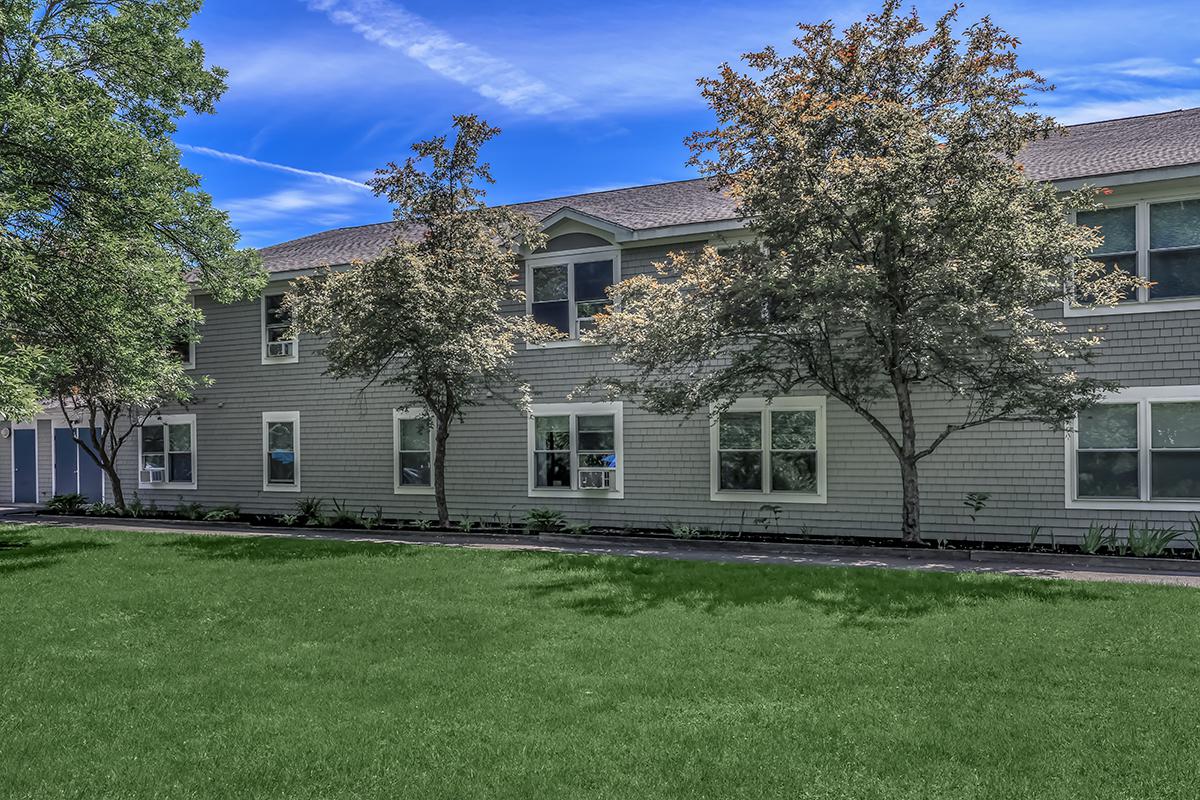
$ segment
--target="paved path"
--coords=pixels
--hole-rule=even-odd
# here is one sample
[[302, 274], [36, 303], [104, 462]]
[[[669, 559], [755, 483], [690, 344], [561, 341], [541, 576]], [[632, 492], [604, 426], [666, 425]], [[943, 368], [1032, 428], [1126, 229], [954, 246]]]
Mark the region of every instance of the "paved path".
[[1102, 570], [1063, 566], [1048, 568], [1013, 562], [995, 561], [984, 563], [938, 557], [937, 552], [909, 557], [873, 555], [868, 547], [856, 553], [830, 555], [806, 553], [770, 552], [739, 547], [734, 543], [725, 543], [708, 548], [690, 542], [686, 548], [669, 541], [644, 543], [544, 542], [527, 535], [458, 534], [287, 529], [242, 526], [228, 527], [189, 523], [131, 520], [94, 519], [62, 521], [30, 514], [27, 509], [0, 507], [0, 521], [25, 524], [176, 534], [273, 537], [503, 550], [520, 550], [713, 562], [898, 569], [932, 572], [951, 572], [993, 573], [1036, 578], [1159, 584], [1200, 587], [1200, 563], [1195, 572], [1150, 573], [1133, 570]]

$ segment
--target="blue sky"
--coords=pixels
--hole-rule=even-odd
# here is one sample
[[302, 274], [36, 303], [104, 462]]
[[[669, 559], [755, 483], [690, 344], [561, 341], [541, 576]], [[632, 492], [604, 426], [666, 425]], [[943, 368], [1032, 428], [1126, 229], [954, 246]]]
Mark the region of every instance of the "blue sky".
[[[874, 3], [675, 0], [608, 0], [602, 3], [532, 0], [437, 2], [433, 0], [208, 0], [189, 33], [204, 43], [211, 62], [230, 70], [229, 88], [215, 115], [185, 119], [176, 137], [188, 166], [203, 176], [204, 186], [231, 215], [247, 246], [264, 246], [329, 228], [388, 220], [391, 210], [360, 184], [377, 166], [406, 157], [410, 143], [446, 130], [453, 113], [477, 113], [504, 130], [485, 152], [497, 179], [490, 202], [509, 202], [692, 177], [682, 138], [711, 119], [695, 87], [696, 77], [713, 74], [720, 63], [768, 43], [786, 45], [797, 21], [849, 23], [877, 7]], [[963, 20], [988, 15], [1022, 39], [1024, 64], [1042, 72], [1059, 87], [1038, 102], [1066, 123], [1200, 106], [1200, 14], [1191, 0], [1120, 2], [978, 0], [967, 4]], [[917, 4], [930, 19], [946, 8], [947, 1]]]

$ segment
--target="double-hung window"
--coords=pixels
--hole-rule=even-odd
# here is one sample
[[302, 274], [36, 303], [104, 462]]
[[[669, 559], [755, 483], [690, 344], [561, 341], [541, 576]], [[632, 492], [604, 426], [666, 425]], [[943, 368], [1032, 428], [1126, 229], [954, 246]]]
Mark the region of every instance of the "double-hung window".
[[263, 434], [263, 491], [300, 491], [300, 412], [264, 412], [262, 416]]
[[1117, 308], [1068, 308], [1068, 314], [1105, 313], [1136, 313], [1159, 310], [1200, 308], [1200, 197], [1168, 200], [1144, 200], [1097, 210], [1075, 213], [1077, 224], [1098, 228], [1105, 240], [1090, 256], [1110, 269], [1120, 269], [1150, 281], [1150, 286], [1132, 290]]
[[712, 499], [716, 500], [824, 503], [826, 499], [825, 397], [780, 397], [768, 402], [764, 399], [742, 399], [718, 414], [711, 428], [711, 479]]
[[594, 316], [604, 311], [609, 305], [607, 289], [619, 281], [618, 253], [609, 248], [599, 248], [572, 254], [553, 254], [532, 256], [527, 261], [527, 282], [526, 293], [529, 313], [539, 322], [553, 327], [573, 341], [577, 340], [594, 325]]
[[261, 318], [262, 334], [262, 363], [291, 363], [298, 361], [298, 342], [288, 335], [292, 324], [292, 318], [283, 304], [284, 293], [264, 295], [261, 302], [262, 310]]
[[195, 489], [196, 482], [195, 414], [179, 415], [161, 415], [152, 417], [142, 425], [139, 438], [139, 488], [168, 487], [174, 489]]
[[1078, 415], [1074, 429], [1068, 436], [1067, 502], [1069, 506], [1103, 508], [1200, 509], [1200, 387], [1142, 387], [1121, 390]]
[[623, 495], [622, 405], [618, 402], [535, 405], [529, 419], [529, 496], [560, 496], [565, 495], [619, 498]]
[[395, 409], [393, 413], [395, 457], [394, 490], [395, 494], [427, 494], [432, 492], [433, 451], [432, 444], [433, 425], [420, 411], [408, 409]]

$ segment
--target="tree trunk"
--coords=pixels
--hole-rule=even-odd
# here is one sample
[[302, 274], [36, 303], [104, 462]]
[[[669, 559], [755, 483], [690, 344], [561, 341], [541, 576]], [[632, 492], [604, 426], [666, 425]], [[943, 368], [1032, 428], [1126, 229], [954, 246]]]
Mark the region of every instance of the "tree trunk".
[[112, 493], [113, 504], [119, 509], [124, 511], [126, 507], [121, 480], [115, 468], [102, 467], [109, 481]]
[[445, 488], [445, 465], [446, 445], [449, 435], [452, 418], [436, 420], [434, 464], [434, 492], [439, 526], [444, 528], [449, 526], [449, 518]]
[[920, 523], [920, 495], [918, 475], [918, 461], [913, 458], [904, 458], [900, 460], [903, 500], [902, 540], [907, 543], [918, 544], [922, 542]]

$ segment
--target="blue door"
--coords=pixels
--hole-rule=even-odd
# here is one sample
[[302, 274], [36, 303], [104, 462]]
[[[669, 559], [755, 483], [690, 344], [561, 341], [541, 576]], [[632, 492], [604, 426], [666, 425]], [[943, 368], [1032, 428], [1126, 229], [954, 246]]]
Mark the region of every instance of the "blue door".
[[89, 454], [76, 444], [69, 428], [55, 428], [53, 441], [54, 451], [54, 490], [57, 495], [77, 492], [85, 497], [91, 502], [100, 502], [103, 498], [103, 476], [99, 467]]
[[[91, 502], [103, 502], [103, 472], [93, 457], [82, 448], [78, 449], [79, 492]], [[82, 432], [81, 436], [91, 436], [86, 432]], [[98, 436], [102, 431], [98, 428], [97, 432]]]
[[70, 429], [64, 428], [53, 428], [54, 481], [54, 494], [66, 494], [78, 492], [78, 466], [77, 447], [72, 437]]
[[37, 503], [37, 476], [36, 431], [32, 429], [14, 429], [13, 434], [13, 500], [17, 503]]

